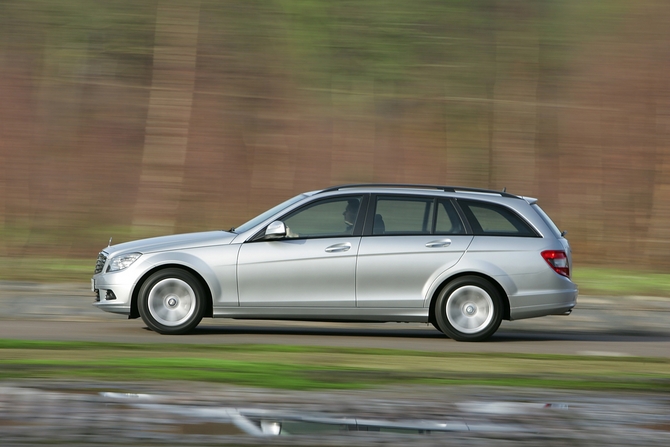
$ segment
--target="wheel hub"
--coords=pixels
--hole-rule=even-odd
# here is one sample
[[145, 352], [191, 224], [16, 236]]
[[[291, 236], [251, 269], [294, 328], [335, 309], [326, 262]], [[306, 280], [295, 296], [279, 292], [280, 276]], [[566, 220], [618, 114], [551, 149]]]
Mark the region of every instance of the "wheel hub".
[[464, 334], [476, 334], [486, 330], [494, 317], [494, 308], [493, 301], [487, 291], [476, 285], [467, 284], [460, 287], [453, 291], [449, 297], [446, 304], [445, 313], [448, 320], [451, 325], [455, 330]]
[[175, 278], [170, 277], [159, 280], [150, 290], [147, 299], [147, 309], [151, 316], [158, 324], [173, 328], [187, 323], [197, 310], [197, 298], [195, 292], [189, 283], [180, 278]]

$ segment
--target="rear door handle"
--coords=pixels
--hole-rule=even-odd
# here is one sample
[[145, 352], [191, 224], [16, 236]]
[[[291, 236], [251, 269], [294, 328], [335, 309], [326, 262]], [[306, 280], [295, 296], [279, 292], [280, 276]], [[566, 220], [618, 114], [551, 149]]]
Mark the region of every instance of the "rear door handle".
[[348, 243], [343, 243], [332, 245], [326, 248], [325, 250], [328, 254], [329, 253], [345, 252], [351, 249], [351, 243], [347, 242]]
[[439, 240], [431, 241], [425, 244], [426, 247], [431, 248], [438, 248], [447, 247], [451, 245], [452, 241], [449, 239], [442, 239], [444, 240]]

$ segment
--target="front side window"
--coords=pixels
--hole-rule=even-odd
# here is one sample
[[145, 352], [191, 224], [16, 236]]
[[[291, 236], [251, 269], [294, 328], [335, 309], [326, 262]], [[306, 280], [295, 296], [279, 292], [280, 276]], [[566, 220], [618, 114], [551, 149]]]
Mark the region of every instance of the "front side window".
[[329, 237], [352, 235], [357, 221], [360, 215], [360, 207], [363, 196], [349, 196], [323, 200], [300, 209], [284, 218], [283, 221], [287, 228], [287, 237], [302, 238]]
[[537, 235], [530, 226], [513, 211], [503, 206], [484, 202], [465, 200], [458, 200], [458, 203], [465, 214], [472, 227], [474, 235], [512, 236], [535, 237]]
[[429, 198], [388, 197], [381, 196], [377, 198], [375, 214], [373, 226], [373, 234], [378, 235], [397, 235], [430, 234], [432, 230], [434, 206], [434, 200]]

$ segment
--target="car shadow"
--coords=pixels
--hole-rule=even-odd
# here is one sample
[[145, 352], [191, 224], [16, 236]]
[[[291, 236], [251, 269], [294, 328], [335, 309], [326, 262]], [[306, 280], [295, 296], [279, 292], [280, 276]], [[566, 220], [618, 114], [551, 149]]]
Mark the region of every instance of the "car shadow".
[[629, 330], [584, 330], [556, 331], [543, 331], [525, 330], [521, 331], [509, 330], [500, 330], [488, 341], [493, 342], [503, 342], [507, 343], [537, 341], [566, 341], [579, 342], [583, 341], [602, 342], [612, 342], [616, 343], [627, 342], [666, 342], [670, 340], [670, 333], [664, 333], [657, 331]]
[[[309, 326], [276, 326], [260, 324], [256, 325], [201, 325], [186, 336], [225, 335], [299, 336], [352, 337], [426, 339], [448, 339], [445, 335], [431, 327], [419, 328], [384, 328], [382, 324], [378, 327], [327, 327]], [[507, 343], [530, 342], [563, 341], [570, 342], [588, 341], [599, 342], [665, 342], [670, 341], [670, 334], [657, 331], [629, 330], [568, 330], [562, 331], [501, 329], [484, 343]]]
[[239, 326], [233, 325], [211, 326], [198, 326], [190, 335], [210, 335], [214, 334], [229, 335], [279, 335], [312, 336], [363, 337], [388, 337], [433, 339], [446, 338], [445, 335], [433, 328], [417, 329], [410, 328], [406, 329], [362, 328], [343, 328], [307, 327], [303, 326], [297, 327], [257, 326]]

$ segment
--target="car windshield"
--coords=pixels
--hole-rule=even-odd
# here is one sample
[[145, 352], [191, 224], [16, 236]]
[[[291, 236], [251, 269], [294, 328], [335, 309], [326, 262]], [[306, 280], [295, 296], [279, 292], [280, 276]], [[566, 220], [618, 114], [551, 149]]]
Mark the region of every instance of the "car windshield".
[[238, 233], [243, 233], [251, 229], [269, 218], [274, 215], [278, 213], [308, 196], [307, 194], [301, 194], [281, 203], [259, 215], [238, 227], [231, 230], [233, 232]]

